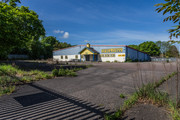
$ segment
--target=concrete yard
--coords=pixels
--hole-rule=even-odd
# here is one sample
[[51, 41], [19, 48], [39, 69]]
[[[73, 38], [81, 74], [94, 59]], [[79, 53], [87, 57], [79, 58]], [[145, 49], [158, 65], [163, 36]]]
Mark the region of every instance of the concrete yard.
[[[0, 119], [73, 119], [103, 119], [104, 113], [110, 113], [117, 110], [130, 95], [139, 87], [143, 84], [150, 82], [154, 82], [160, 80], [164, 76], [169, 73], [175, 70], [175, 63], [168, 64], [164, 65], [160, 63], [139, 63], [141, 64], [133, 63], [94, 63], [94, 66], [84, 70], [78, 71], [78, 77], [59, 77], [54, 79], [42, 80], [31, 84], [20, 86], [13, 94], [0, 97]], [[121, 93], [125, 95], [125, 100], [119, 97]]]

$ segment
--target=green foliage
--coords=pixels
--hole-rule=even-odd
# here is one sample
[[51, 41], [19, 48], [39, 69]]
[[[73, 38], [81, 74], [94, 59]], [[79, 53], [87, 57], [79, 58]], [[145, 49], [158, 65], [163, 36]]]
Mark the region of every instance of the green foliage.
[[128, 46], [133, 48], [139, 50], [139, 46], [137, 45], [128, 45]]
[[[128, 45], [131, 47], [140, 51], [148, 53], [150, 56], [158, 56], [160, 53], [160, 47], [157, 46], [157, 44], [151, 41], [146, 41], [148, 42], [144, 42], [138, 45]], [[128, 59], [129, 63], [130, 62], [132, 61]]]
[[129, 57], [127, 57], [126, 60], [126, 62], [133, 62], [133, 60]]
[[57, 69], [53, 69], [52, 73], [54, 77], [55, 76], [59, 76], [57, 75], [59, 74]]
[[74, 68], [73, 70], [74, 72], [82, 70], [84, 68], [79, 67], [81, 68]]
[[15, 90], [15, 86], [20, 84], [29, 83], [33, 81], [39, 80], [42, 79], [49, 79], [53, 77], [51, 74], [48, 74], [44, 72], [36, 70], [32, 71], [28, 71], [28, 72], [22, 70], [15, 66], [9, 65], [8, 65], [2, 64], [4, 65], [0, 65], [0, 95], [6, 94], [7, 93], [11, 93]]
[[113, 61], [116, 63], [119, 61], [115, 60]]
[[0, 19], [1, 17], [0, 26], [1, 30], [0, 31], [0, 48], [2, 48], [0, 54], [0, 55], [7, 56], [11, 51], [14, 47], [20, 47], [25, 46], [29, 43], [31, 39], [38, 40], [41, 35], [45, 35], [45, 31], [41, 20], [39, 20], [38, 16], [34, 11], [30, 10], [29, 9], [29, 8], [24, 6], [18, 7], [16, 6], [16, 2], [18, 2], [18, 0], [12, 0], [9, 2], [9, 6], [7, 3], [0, 2]]
[[110, 63], [110, 61], [105, 61], [108, 63]]
[[55, 69], [54, 69], [52, 73], [53, 73], [53, 75], [57, 77], [62, 76], [73, 76], [74, 77], [78, 75], [74, 72], [84, 69], [82, 68], [75, 68], [71, 70], [70, 69], [66, 69], [60, 68], [59, 70]]
[[148, 42], [144, 42], [139, 45], [139, 50], [147, 53], [151, 56], [159, 56], [160, 52], [160, 49], [154, 42], [150, 41], [146, 41]]
[[66, 76], [68, 72], [68, 70], [60, 69], [59, 68], [59, 72], [57, 76]]
[[162, 57], [164, 57], [169, 49], [170, 49], [171, 45], [169, 42], [161, 41], [157, 41], [156, 44], [160, 49], [160, 54], [161, 52]]
[[167, 108], [171, 110], [172, 117], [176, 120], [179, 120], [180, 118], [180, 114], [177, 108], [176, 109], [176, 104], [170, 100], [168, 94], [166, 93], [161, 92], [156, 90], [157, 87], [166, 81], [170, 78], [174, 76], [177, 73], [173, 72], [172, 74], [167, 75], [167, 76], [162, 78], [160, 81], [153, 84], [150, 83], [146, 85], [143, 85], [141, 89], [140, 87], [131, 97], [124, 101], [124, 102], [123, 106], [118, 111], [111, 115], [105, 115], [105, 120], [114, 120], [121, 119], [125, 111], [132, 107], [133, 105], [137, 103], [139, 99], [144, 99], [149, 100], [157, 104], [167, 106], [169, 107]]
[[180, 6], [179, 8], [180, 4], [180, 1], [178, 0], [163, 0], [166, 2], [157, 4], [154, 6], [158, 7], [156, 10], [158, 13], [163, 12], [163, 15], [167, 14], [170, 15], [163, 20], [164, 22], [169, 21], [173, 21], [171, 22], [179, 24], [173, 27], [175, 28], [172, 29], [169, 29], [169, 33], [171, 34], [170, 37], [174, 36], [175, 37], [177, 38], [180, 34], [180, 23], [179, 23], [180, 21], [179, 22], [180, 14]]
[[54, 50], [62, 49], [65, 48], [73, 46], [72, 45], [65, 42], [56, 42], [56, 44], [54, 46]]
[[174, 45], [170, 47], [166, 54], [167, 57], [178, 57], [179, 56], [179, 52], [176, 46], [174, 46]]
[[120, 98], [125, 98], [125, 95], [124, 94], [120, 94]]

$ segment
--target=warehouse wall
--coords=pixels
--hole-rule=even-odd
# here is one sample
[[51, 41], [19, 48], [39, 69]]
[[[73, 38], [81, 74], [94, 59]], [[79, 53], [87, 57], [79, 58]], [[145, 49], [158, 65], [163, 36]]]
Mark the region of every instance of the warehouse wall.
[[[124, 62], [129, 58], [133, 60], [145, 61], [150, 60], [150, 56], [147, 54], [131, 48], [126, 46], [102, 46], [94, 45], [90, 46], [93, 47], [95, 50], [99, 52], [98, 59], [98, 61], [106, 62], [108, 61], [112, 62], [116, 61], [120, 62]], [[53, 52], [53, 56], [54, 60], [65, 61], [70, 61], [74, 59], [76, 59], [76, 55], [78, 55], [78, 59], [80, 60], [80, 54], [78, 53], [86, 47], [85, 45], [79, 45], [77, 46], [76, 46], [65, 49], [58, 50]], [[109, 53], [107, 52], [102, 52], [102, 49], [112, 49], [115, 48], [121, 48], [122, 50], [122, 51], [114, 53], [114, 51]], [[93, 60], [93, 56], [91, 56], [90, 59]], [[61, 59], [61, 56], [63, 56], [63, 59]], [[83, 61], [84, 59], [83, 57], [81, 60]], [[107, 56], [109, 55], [114, 55], [112, 56]], [[67, 56], [67, 59], [64, 57]]]
[[144, 61], [150, 61], [150, 56], [146, 53], [133, 49], [129, 47], [126, 47], [126, 59], [129, 58], [133, 60]]

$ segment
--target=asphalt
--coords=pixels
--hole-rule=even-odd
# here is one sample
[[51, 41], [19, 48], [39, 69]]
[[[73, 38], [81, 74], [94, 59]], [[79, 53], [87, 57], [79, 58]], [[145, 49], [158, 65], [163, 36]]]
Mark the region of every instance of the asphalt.
[[[146, 84], [149, 82], [154, 82], [160, 79], [164, 75], [168, 74], [168, 71], [164, 70], [162, 65], [155, 67], [149, 63], [143, 63], [139, 65], [130, 63], [111, 64], [103, 63], [98, 64], [96, 63], [93, 67], [79, 71], [77, 72], [78, 76], [76, 77], [60, 77], [53, 79], [43, 80], [30, 84], [18, 87], [18, 88], [13, 94], [0, 97], [0, 119], [73, 119], [103, 119], [105, 113], [110, 113], [115, 111], [120, 108], [123, 103], [137, 88], [142, 86], [142, 84]], [[125, 99], [119, 97], [121, 93], [125, 95]], [[168, 70], [174, 65], [168, 65]]]

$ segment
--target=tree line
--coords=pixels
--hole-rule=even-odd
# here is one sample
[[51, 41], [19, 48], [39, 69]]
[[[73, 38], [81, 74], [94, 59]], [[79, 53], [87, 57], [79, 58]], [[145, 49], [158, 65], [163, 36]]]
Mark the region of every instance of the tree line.
[[23, 6], [17, 6], [18, 2], [20, 5], [20, 0], [1, 0], [0, 3], [0, 19], [1, 17], [0, 24], [0, 29], [1, 27], [0, 34], [0, 59], [6, 59], [9, 54], [26, 54], [32, 59], [38, 59], [42, 58], [46, 59], [52, 57], [52, 51], [58, 49], [69, 47], [71, 46], [71, 45], [65, 42], [59, 42], [55, 37], [51, 36], [46, 37], [45, 34], [45, 30], [41, 20], [40, 20], [38, 15], [35, 11], [31, 10], [27, 7]]
[[149, 41], [145, 42], [144, 42], [138, 45], [128, 45], [131, 47], [136, 49], [147, 53], [151, 56], [155, 56], [166, 57], [177, 57], [179, 56], [179, 52], [176, 46], [170, 43], [171, 42], [159, 41], [155, 42]]

